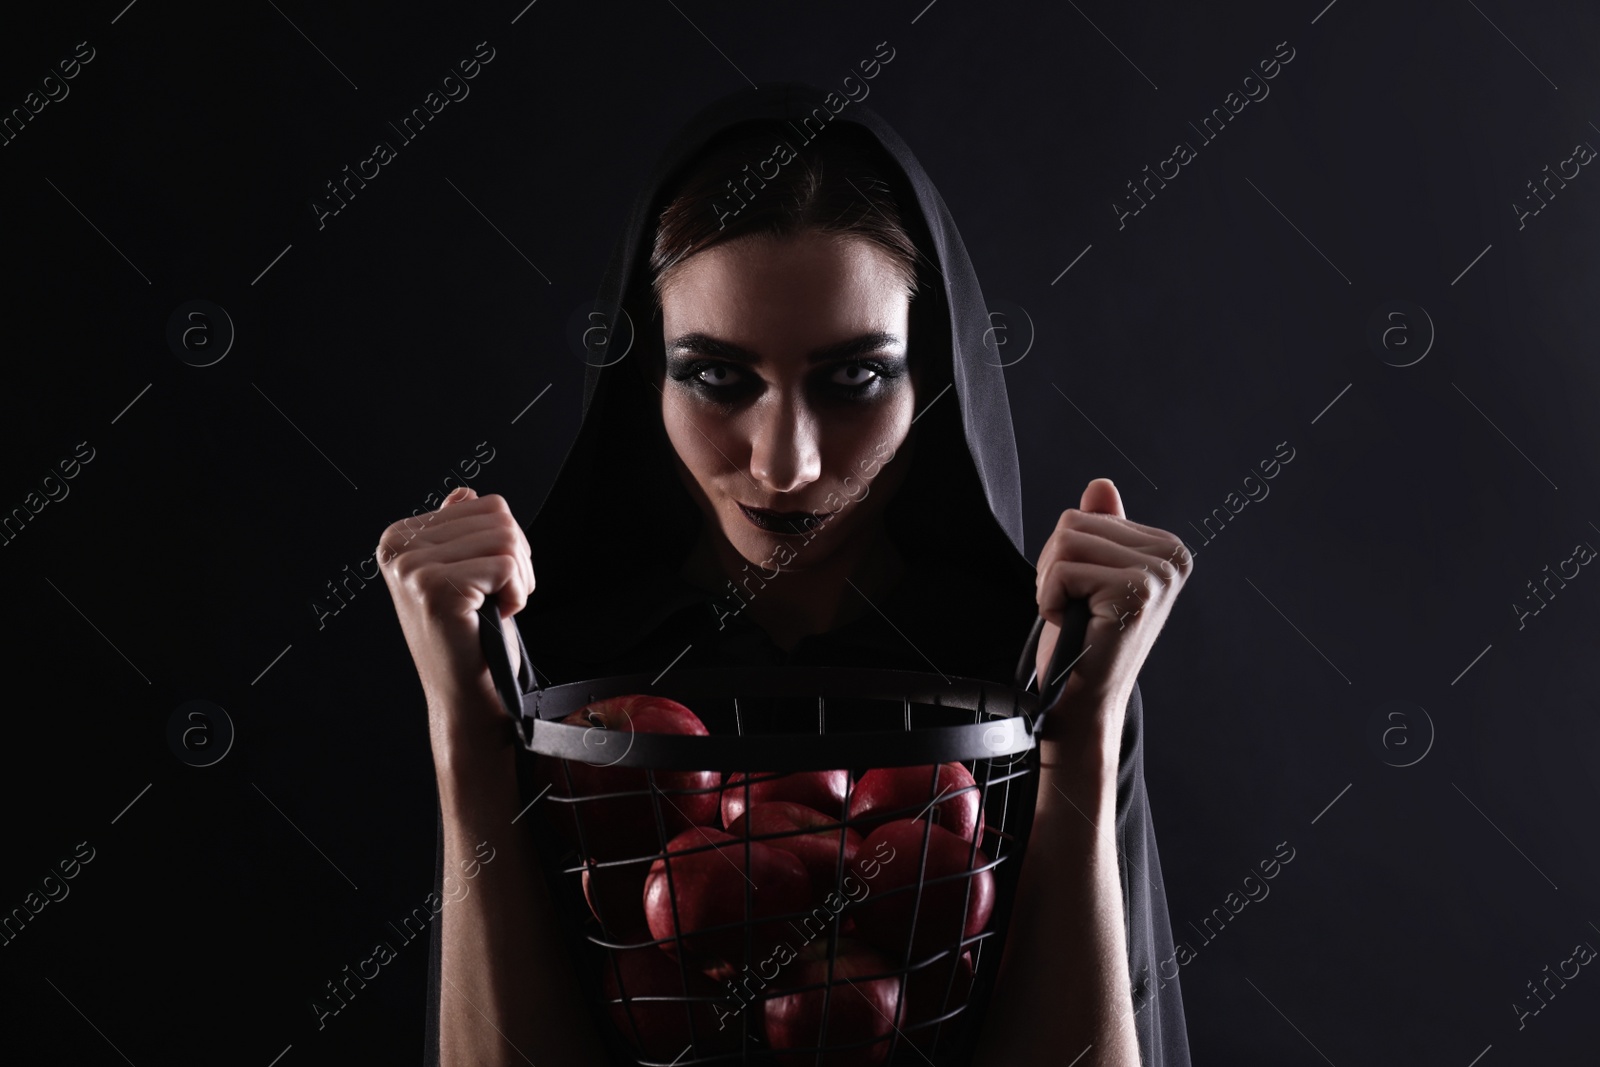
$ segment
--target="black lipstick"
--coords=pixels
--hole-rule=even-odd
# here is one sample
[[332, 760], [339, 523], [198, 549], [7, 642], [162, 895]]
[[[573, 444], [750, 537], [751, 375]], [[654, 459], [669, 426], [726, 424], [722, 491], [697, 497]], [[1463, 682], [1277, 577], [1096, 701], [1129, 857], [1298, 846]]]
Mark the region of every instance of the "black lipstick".
[[740, 510], [753, 525], [767, 532], [783, 535], [796, 536], [805, 534], [820, 524], [820, 518], [809, 512], [778, 512], [767, 509], [754, 508], [738, 503]]

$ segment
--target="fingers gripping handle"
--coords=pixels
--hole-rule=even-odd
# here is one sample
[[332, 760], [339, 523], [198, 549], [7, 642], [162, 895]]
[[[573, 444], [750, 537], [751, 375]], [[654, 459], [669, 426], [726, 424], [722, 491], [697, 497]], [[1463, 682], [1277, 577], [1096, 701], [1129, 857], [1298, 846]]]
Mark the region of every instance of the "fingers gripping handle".
[[[1044, 677], [1038, 679], [1042, 710], [1039, 719], [1059, 701], [1070, 674], [1070, 667], [1082, 653], [1090, 612], [1087, 599], [1070, 599], [1063, 608], [1063, 623]], [[1026, 690], [1036, 669], [1037, 653], [1046, 621], [1042, 615], [1036, 619], [1019, 660], [1016, 673], [1016, 688]]]
[[516, 680], [512, 672], [503, 635], [503, 627], [516, 625], [514, 619], [501, 619], [498, 598], [489, 597], [480, 611], [479, 633], [481, 646], [495, 688], [513, 721], [520, 721], [522, 712], [521, 694]]

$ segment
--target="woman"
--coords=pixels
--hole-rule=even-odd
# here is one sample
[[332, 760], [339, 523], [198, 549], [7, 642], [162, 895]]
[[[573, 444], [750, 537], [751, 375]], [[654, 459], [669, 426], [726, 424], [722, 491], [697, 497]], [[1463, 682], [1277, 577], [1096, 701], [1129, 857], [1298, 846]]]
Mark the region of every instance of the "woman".
[[1046, 724], [1038, 805], [1004, 958], [980, 1047], [980, 1063], [1079, 1063], [1085, 1065], [1188, 1065], [1177, 973], [1157, 973], [1173, 947], [1143, 778], [1142, 707], [1135, 677], [1193, 564], [1177, 536], [1129, 521], [1109, 480], [1092, 481], [1031, 564], [1023, 554], [1018, 469], [1005, 386], [978, 284], [949, 212], [908, 148], [876, 113], [805, 85], [774, 85], [740, 92], [705, 109], [672, 145], [639, 195], [597, 302], [581, 429], [526, 537], [502, 498], [459, 489], [420, 530], [395, 523], [380, 540], [379, 558], [427, 697], [440, 794], [439, 879], [473, 864], [474, 845], [487, 841], [497, 858], [474, 868], [471, 890], [433, 923], [427, 1062], [577, 1064], [605, 1062], [524, 824], [514, 824], [534, 798], [524, 757], [477, 644], [480, 619], [502, 628], [521, 689], [612, 674], [734, 664], [862, 664], [1012, 682], [1017, 657], [1037, 616], [1047, 619], [1034, 670], [1046, 670], [1067, 600], [1087, 599], [1092, 612], [1083, 652]]

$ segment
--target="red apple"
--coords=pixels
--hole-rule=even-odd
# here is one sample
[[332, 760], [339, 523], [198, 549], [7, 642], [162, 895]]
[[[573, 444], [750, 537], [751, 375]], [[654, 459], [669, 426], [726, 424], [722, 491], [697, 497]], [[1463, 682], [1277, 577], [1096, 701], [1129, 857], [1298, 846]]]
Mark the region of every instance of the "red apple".
[[950, 1040], [961, 1020], [959, 1014], [945, 1019], [941, 1025], [931, 1021], [949, 1015], [966, 1005], [974, 983], [974, 974], [970, 950], [958, 958], [946, 956], [909, 973], [904, 993], [905, 1011], [902, 1027], [903, 1037], [932, 1062], [935, 1051], [935, 1030], [939, 1031], [940, 1045]]
[[940, 764], [936, 785], [933, 765], [872, 769], [863, 775], [851, 793], [850, 823], [862, 822], [861, 832], [868, 833], [890, 819], [932, 818], [936, 824], [969, 841], [974, 838], [980, 825], [980, 798], [973, 777], [960, 762]]
[[[562, 833], [592, 858], [606, 860], [659, 854], [662, 842], [646, 769], [613, 765], [628, 751], [632, 732], [706, 736], [708, 731], [692, 710], [663, 696], [631, 695], [598, 700], [560, 720], [565, 724], [589, 727], [585, 746], [591, 754], [587, 761], [539, 757], [535, 776], [541, 787], [548, 782], [551, 794], [544, 800], [547, 814]], [[716, 771], [655, 771], [654, 777], [667, 839], [693, 825], [714, 825], [717, 819], [719, 775]], [[626, 792], [638, 795], [600, 797], [605, 794]]]
[[642, 904], [643, 889], [649, 866], [644, 863], [631, 863], [612, 866], [596, 866], [590, 863], [581, 874], [583, 892], [593, 914], [601, 923], [608, 941], [645, 940], [648, 930]]
[[[651, 945], [639, 948], [611, 951], [616, 966], [609, 959], [603, 964], [602, 982], [608, 1009], [615, 1025], [642, 1058], [664, 1062], [679, 1058], [692, 1041], [698, 1055], [735, 1052], [740, 1047], [742, 1030], [736, 1015], [739, 1006], [720, 985], [691, 968], [687, 970], [687, 983], [681, 965]], [[656, 997], [685, 998], [709, 997], [716, 1000], [666, 1000], [640, 999]]]
[[[810, 905], [810, 878], [802, 862], [790, 853], [758, 842], [743, 840], [713, 828], [697, 827], [685, 831], [669, 842], [666, 855], [653, 863], [645, 881], [643, 904], [649, 931], [666, 953], [677, 959], [681, 946], [689, 964], [720, 979], [738, 972], [745, 951], [746, 893], [750, 892], [751, 964], [769, 958], [773, 946], [793, 933], [789, 920], [770, 918], [804, 912]], [[674, 902], [678, 921], [674, 924]]]
[[[795, 992], [774, 996], [764, 1002], [765, 1033], [778, 1062], [786, 1067], [810, 1067], [817, 1063], [831, 1067], [873, 1067], [886, 1061], [894, 1031], [901, 1021], [900, 977], [889, 960], [873, 948], [847, 938], [839, 938], [831, 983], [828, 976], [828, 943], [826, 938], [809, 941], [781, 973], [781, 983]], [[825, 1032], [823, 1026], [825, 993], [827, 997]], [[817, 1056], [818, 1047], [832, 1050]]]
[[[855, 910], [858, 936], [884, 950], [896, 962], [903, 958], [909, 942], [913, 964], [922, 957], [956, 946], [960, 939], [982, 932], [994, 908], [995, 886], [992, 871], [986, 869], [968, 874], [973, 868], [986, 866], [990, 861], [980, 848], [969, 865], [970, 842], [926, 820], [900, 819], [884, 824], [866, 838], [858, 854], [858, 875], [868, 882], [869, 889]], [[920, 867], [923, 883], [912, 934], [912, 913]], [[921, 859], [925, 829], [928, 833], [926, 864]]]
[[730, 775], [724, 785], [721, 803], [723, 826], [730, 827], [747, 808], [746, 793], [748, 787], [748, 805], [771, 801], [785, 801], [805, 805], [837, 820], [842, 820], [850, 784], [848, 770], [831, 771], [796, 772], [774, 777], [768, 772], [747, 773], [737, 772]]
[[[840, 879], [851, 872], [862, 838], [855, 830], [843, 827], [838, 820], [801, 804], [781, 801], [773, 801], [755, 804], [731, 824], [728, 832], [735, 837], [751, 836], [760, 843], [789, 852], [801, 860], [810, 875], [813, 900], [819, 901], [835, 891]], [[844, 864], [840, 867], [841, 846], [844, 853]], [[787, 836], [764, 837], [776, 832]]]

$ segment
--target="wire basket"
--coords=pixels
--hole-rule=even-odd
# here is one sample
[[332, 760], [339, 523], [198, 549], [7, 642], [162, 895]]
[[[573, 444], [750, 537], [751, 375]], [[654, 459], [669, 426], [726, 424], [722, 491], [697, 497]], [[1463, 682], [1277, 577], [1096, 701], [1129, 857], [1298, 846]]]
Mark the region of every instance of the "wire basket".
[[[919, 672], [841, 667], [723, 668], [615, 676], [519, 692], [499, 635], [484, 626], [482, 642], [492, 677], [532, 761], [522, 761], [525, 787], [538, 792], [537, 851], [584, 987], [615, 1063], [632, 1067], [952, 1065], [970, 1063], [998, 970], [1038, 788], [1037, 723], [1059, 697], [1082, 646], [1088, 606], [1071, 602], [1041, 692], [1029, 692], [1043, 619], [1037, 619], [1017, 665], [1017, 685]], [[694, 712], [705, 732], [658, 732], [685, 729], [679, 705]]]

